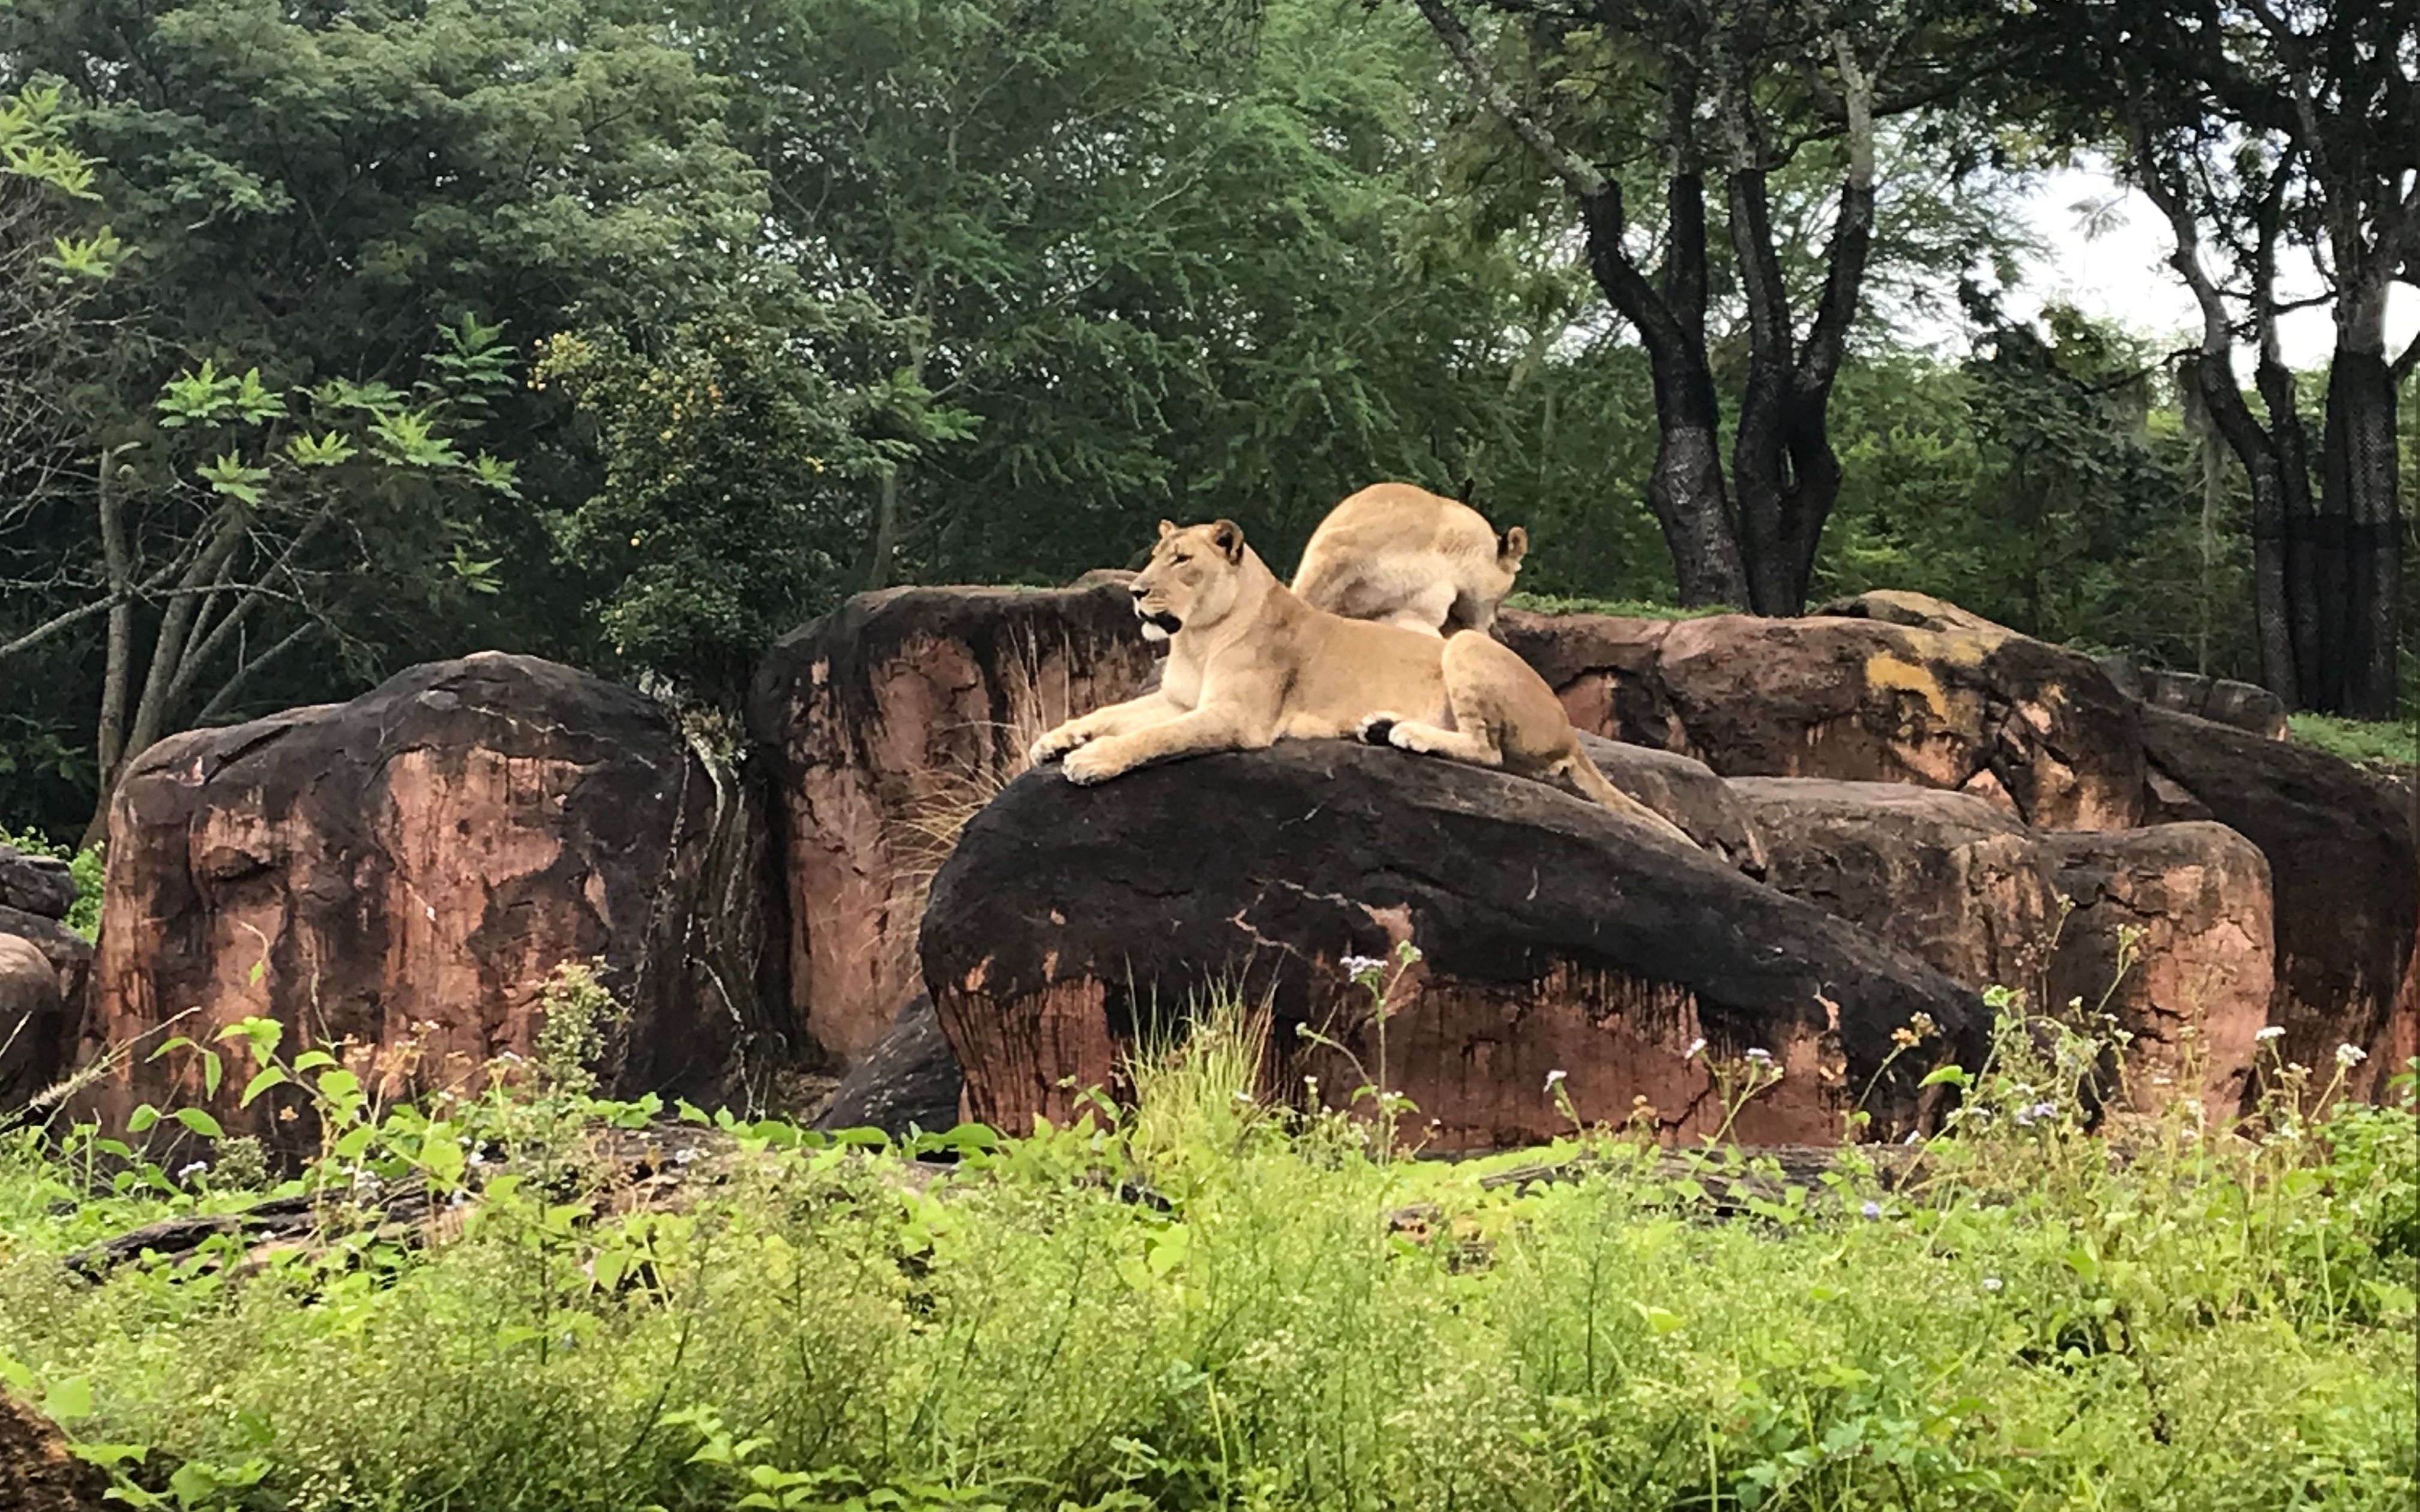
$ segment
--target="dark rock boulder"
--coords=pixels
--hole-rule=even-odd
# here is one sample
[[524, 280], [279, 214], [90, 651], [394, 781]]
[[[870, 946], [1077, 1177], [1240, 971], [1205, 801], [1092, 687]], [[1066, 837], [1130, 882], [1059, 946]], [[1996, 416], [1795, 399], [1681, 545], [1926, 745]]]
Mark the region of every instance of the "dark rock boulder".
[[1070, 715], [1137, 695], [1156, 679], [1157, 662], [1140, 634], [1126, 590], [1114, 579], [1066, 591], [919, 587], [861, 595], [780, 640], [761, 662], [749, 703], [749, 728], [777, 810], [788, 906], [790, 1010], [824, 1049], [845, 1063], [865, 1053], [888, 1032], [896, 1007], [916, 990], [915, 934], [926, 887], [953, 842], [958, 825], [1020, 769], [1032, 740]]
[[[489, 654], [413, 668], [349, 703], [299, 709], [244, 725], [179, 734], [134, 762], [110, 806], [110, 860], [92, 1016], [106, 1041], [124, 1044], [178, 1018], [178, 1031], [206, 1044], [222, 1025], [263, 1013], [286, 1025], [286, 1050], [326, 1044], [384, 1092], [466, 1081], [493, 1055], [531, 1049], [543, 983], [560, 963], [594, 961], [630, 1015], [608, 1050], [611, 1085], [708, 1099], [722, 1095], [744, 1041], [759, 1031], [750, 961], [722, 953], [706, 932], [749, 910], [745, 880], [721, 868], [717, 821], [736, 809], [658, 702], [580, 671], [534, 658]], [[121, 1117], [136, 1103], [202, 1102], [198, 1065], [181, 1054], [155, 1061], [137, 1053], [93, 1090], [101, 1114]], [[214, 1102], [224, 1123], [271, 1133], [277, 1094], [239, 1116], [232, 1078]]]
[[2384, 786], [2335, 756], [2292, 742], [2273, 740], [2187, 715], [2149, 707], [2143, 714], [2144, 737], [2155, 782], [2155, 819], [2215, 820], [2246, 837], [2266, 857], [2273, 893], [2277, 995], [2269, 1021], [2286, 1030], [2277, 1049], [2288, 1061], [2326, 1068], [2340, 1043], [2362, 1049], [2385, 1042], [2420, 916], [2420, 867], [2412, 826]]
[[874, 1127], [896, 1139], [918, 1128], [930, 1133], [947, 1130], [959, 1121], [964, 1077], [927, 994], [920, 993], [902, 1008], [890, 1031], [851, 1066], [815, 1126], [830, 1131]]
[[27, 855], [10, 846], [0, 843], [0, 906], [52, 919], [65, 918], [72, 904], [78, 890], [67, 862], [52, 857]]
[[59, 977], [42, 952], [27, 940], [14, 934], [0, 933], [0, 1129], [37, 1094], [57, 1082], [65, 1071], [71, 1031]]
[[[1307, 1076], [1336, 1103], [1382, 1064], [1377, 1026], [1340, 961], [1412, 938], [1423, 952], [1385, 1026], [1385, 1081], [1412, 1099], [1434, 1149], [1483, 1149], [1536, 1142], [1568, 1129], [1547, 1088], [1555, 1071], [1583, 1119], [1624, 1120], [1641, 1099], [1672, 1134], [1709, 1132], [1723, 1118], [1706, 1059], [1762, 1050], [1786, 1068], [1782, 1082], [1742, 1112], [1732, 1133], [1752, 1141], [1829, 1140], [1892, 1048], [1891, 1033], [1923, 1011], [1944, 1028], [1930, 1054], [1976, 1057], [1985, 1024], [1976, 996], [1916, 959], [1735, 871], [1719, 857], [1649, 833], [1559, 790], [1502, 774], [1341, 742], [1307, 742], [1175, 763], [1080, 790], [1050, 771], [1021, 776], [972, 821], [933, 886], [920, 943], [926, 985], [965, 1075], [970, 1116], [1011, 1130], [1066, 1116], [1084, 1087], [1122, 1088], [1125, 1056], [1220, 987], [1272, 1011], [1271, 1088], [1300, 1091]], [[1894, 1065], [1869, 1103], [1877, 1134], [1916, 1126], [1925, 1057]], [[1298, 1034], [1301, 1026], [1337, 1041], [1342, 1054]]]
[[1580, 729], [1699, 757], [1720, 775], [1824, 778], [1968, 791], [2005, 804], [2026, 824], [2048, 828], [2125, 828], [2140, 821], [2144, 769], [2136, 705], [2090, 657], [2022, 636], [1921, 595], [1891, 595], [1891, 614], [1877, 618], [1869, 595], [1824, 614], [1792, 620], [1730, 614], [1676, 622], [1509, 612], [1499, 618], [1497, 635], [1544, 674]]

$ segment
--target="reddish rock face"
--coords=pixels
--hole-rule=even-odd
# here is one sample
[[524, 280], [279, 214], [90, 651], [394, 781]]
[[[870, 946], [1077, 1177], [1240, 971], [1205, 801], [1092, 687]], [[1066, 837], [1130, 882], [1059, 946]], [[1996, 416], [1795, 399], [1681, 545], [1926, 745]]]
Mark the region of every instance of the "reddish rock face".
[[2267, 1023], [2276, 985], [2270, 866], [2257, 848], [2232, 829], [2211, 823], [2180, 823], [2122, 832], [2043, 835], [2058, 890], [2072, 903], [2048, 970], [2044, 995], [2055, 1009], [2080, 998], [2086, 1010], [2104, 1007], [2133, 1038], [2127, 1048], [2128, 1094], [2137, 1111], [2155, 1111], [2180, 1093], [2199, 1096], [2208, 1122], [2223, 1125], [2240, 1110], [2249, 1089], [2259, 1029]]
[[1051, 770], [1021, 777], [974, 820], [934, 885], [920, 940], [923, 964], [941, 1026], [965, 1071], [970, 1114], [1010, 1131], [1069, 1116], [1083, 1088], [1125, 1086], [1125, 1058], [1158, 1026], [1177, 1026], [1205, 986], [1223, 983], [1273, 1016], [1270, 1089], [1298, 1095], [1308, 1076], [1333, 1103], [1376, 1074], [1381, 1050], [1368, 998], [1341, 964], [1347, 954], [1381, 955], [1407, 936], [1425, 952], [1386, 1026], [1386, 1082], [1419, 1106], [1416, 1134], [1438, 1149], [1483, 1149], [1539, 1142], [1570, 1129], [1547, 1084], [1555, 1071], [1581, 1119], [1624, 1121], [1642, 1098], [1672, 1136], [1712, 1133], [1725, 1116], [1697, 1040], [1716, 1058], [1766, 1051], [1787, 1073], [1731, 1125], [1736, 1137], [1762, 1142], [1829, 1141], [1892, 1050], [1891, 1031], [1929, 1012], [1944, 1036], [1883, 1076], [1868, 1104], [1879, 1134], [1916, 1126], [1922, 1115], [1916, 1085], [1935, 1056], [1979, 1057], [1983, 1018], [1974, 993], [1852, 926], [1742, 875], [1719, 856], [1652, 835], [1559, 790], [1499, 773], [1341, 742], [1317, 741], [1188, 760], [1080, 790]]
[[1498, 634], [1555, 685], [1576, 726], [1609, 736], [1695, 755], [1724, 776], [1779, 776], [1897, 782], [1973, 793], [2007, 806], [2023, 822], [2045, 828], [2126, 828], [2140, 821], [2145, 770], [2135, 705], [2090, 658], [2031, 640], [1944, 605], [1931, 625], [1845, 616], [1778, 620], [1731, 614], [1680, 622], [1504, 613]]
[[[714, 1097], [752, 1019], [747, 970], [721, 969], [711, 989], [692, 978], [718, 790], [661, 707], [640, 694], [546, 661], [491, 654], [414, 668], [349, 703], [301, 709], [242, 726], [180, 734], [136, 761], [112, 802], [107, 881], [92, 1026], [111, 1044], [178, 1032], [207, 1043], [221, 1025], [262, 1013], [286, 1025], [285, 1049], [357, 1041], [382, 1092], [463, 1082], [495, 1054], [530, 1049], [537, 992], [558, 963], [600, 958], [605, 981], [632, 1011], [606, 1067], [620, 1086]], [[182, 1053], [153, 1062], [139, 1050], [94, 1091], [97, 1112], [120, 1119], [137, 1103], [202, 1103], [198, 1065]], [[271, 1133], [274, 1094], [239, 1117], [232, 1080], [215, 1100], [223, 1123]]]
[[902, 1006], [919, 988], [914, 942], [926, 887], [965, 820], [1021, 768], [1031, 740], [1074, 713], [1135, 696], [1156, 680], [1156, 661], [1140, 637], [1124, 582], [1115, 579], [1071, 590], [906, 589], [862, 596], [778, 642], [761, 665], [751, 699], [750, 732], [771, 775], [787, 887], [790, 1008], [825, 1051], [850, 1062], [882, 1040]]

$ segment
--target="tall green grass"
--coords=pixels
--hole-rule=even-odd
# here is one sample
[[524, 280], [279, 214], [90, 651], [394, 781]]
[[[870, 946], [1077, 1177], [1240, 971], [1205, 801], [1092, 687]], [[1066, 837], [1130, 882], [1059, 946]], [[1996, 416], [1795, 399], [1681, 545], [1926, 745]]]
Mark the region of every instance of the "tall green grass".
[[[97, 1286], [70, 1275], [60, 1255], [137, 1220], [245, 1201], [201, 1172], [163, 1173], [21, 1134], [0, 1157], [0, 1380], [54, 1412], [128, 1492], [187, 1507], [361, 1509], [1087, 1508], [2410, 1508], [2414, 1492], [2414, 1159], [2409, 1076], [2393, 1109], [2335, 1104], [2333, 1088], [2287, 1083], [2243, 1132], [2206, 1132], [2186, 1108], [2102, 1139], [2012, 1020], [2002, 1057], [1968, 1078], [1964, 1124], [1901, 1183], [1854, 1156], [1811, 1187], [1771, 1180], [1730, 1217], [1708, 1196], [1748, 1169], [1736, 1150], [1673, 1158], [1612, 1130], [1578, 1131], [1550, 1149], [1457, 1164], [1391, 1158], [1368, 1117], [1305, 1116], [1262, 1098], [1252, 1017], [1229, 1008], [1212, 1029], [1137, 1068], [1135, 1104], [1004, 1139], [970, 1128], [908, 1149], [822, 1140], [779, 1124], [687, 1121], [667, 1134], [682, 1199], [600, 1216], [594, 1140], [659, 1110], [595, 1102], [573, 1077], [418, 1112], [335, 1107], [328, 1156], [305, 1174], [337, 1209], [380, 1181], [436, 1176], [467, 1218], [425, 1244], [331, 1223], [323, 1242], [287, 1253], [125, 1270]], [[1572, 1179], [1487, 1184], [1512, 1166], [1544, 1163]]]

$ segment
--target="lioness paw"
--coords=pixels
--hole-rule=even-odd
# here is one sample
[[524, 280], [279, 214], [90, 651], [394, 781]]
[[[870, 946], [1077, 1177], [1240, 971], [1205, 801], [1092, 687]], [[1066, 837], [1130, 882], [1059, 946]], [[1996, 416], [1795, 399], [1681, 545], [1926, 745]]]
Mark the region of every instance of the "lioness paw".
[[1083, 737], [1070, 732], [1069, 726], [1063, 725], [1038, 738], [1029, 749], [1029, 764], [1036, 767], [1046, 765], [1081, 744]]
[[1356, 737], [1365, 743], [1374, 745], [1388, 745], [1393, 729], [1400, 721], [1400, 716], [1390, 713], [1377, 713], [1365, 717], [1357, 728]]
[[1126, 768], [1114, 754], [1102, 746], [1095, 744], [1086, 746], [1069, 754], [1063, 763], [1063, 769], [1068, 780], [1078, 785], [1092, 785], [1119, 775]]

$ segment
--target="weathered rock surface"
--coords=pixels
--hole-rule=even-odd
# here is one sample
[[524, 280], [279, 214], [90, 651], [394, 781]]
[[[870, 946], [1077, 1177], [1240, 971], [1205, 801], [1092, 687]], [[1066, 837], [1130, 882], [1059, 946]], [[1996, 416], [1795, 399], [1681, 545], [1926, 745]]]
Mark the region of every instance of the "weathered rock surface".
[[0, 1387], [0, 1512], [101, 1512], [108, 1487], [107, 1473], [72, 1454], [55, 1426], [37, 1410], [17, 1400]]
[[2059, 899], [2037, 839], [1998, 806], [1969, 795], [1888, 783], [1786, 779], [1738, 779], [1730, 784], [1750, 809], [1769, 852], [1766, 880], [1786, 892], [1867, 929], [1968, 986], [2028, 986], [2044, 969], [2056, 930]]
[[2276, 987], [2270, 868], [2261, 852], [2241, 834], [2213, 823], [2178, 823], [2116, 832], [2043, 835], [2058, 891], [2072, 903], [2047, 967], [2044, 995], [2055, 1009], [2080, 998], [2086, 1010], [2104, 1009], [2132, 1038], [2125, 1054], [2132, 1104], [2144, 1111], [2156, 1110], [2180, 1092], [2199, 1095], [2207, 1119], [2221, 1124], [2239, 1112], [2249, 1090], [2259, 1030], [2268, 1020]]
[[897, 1138], [915, 1129], [939, 1133], [958, 1123], [965, 1079], [927, 994], [920, 993], [901, 1009], [889, 1032], [851, 1066], [815, 1126], [829, 1131], [873, 1127]]
[[2282, 700], [2266, 688], [2249, 683], [2166, 670], [2140, 668], [2126, 657], [2111, 656], [2098, 658], [2120, 690], [2143, 703], [2223, 723], [2266, 738], [2282, 739], [2288, 734], [2288, 712]]
[[36, 1094], [54, 1085], [66, 1070], [71, 1029], [59, 977], [44, 954], [30, 942], [15, 934], [0, 933], [0, 1128]]
[[64, 918], [72, 905], [77, 888], [67, 863], [53, 857], [27, 855], [13, 847], [0, 843], [0, 905], [52, 919]]
[[[1673, 1134], [1710, 1131], [1721, 1118], [1705, 1060], [1687, 1054], [1700, 1036], [1717, 1058], [1765, 1049], [1787, 1067], [1781, 1085], [1748, 1105], [1732, 1131], [1746, 1141], [1827, 1140], [1891, 1048], [1891, 1031], [1924, 1011], [1944, 1027], [1935, 1054], [1974, 1057], [1984, 1023], [1975, 995], [1920, 962], [1805, 903], [1743, 877], [1718, 856], [1677, 845], [1548, 786], [1493, 772], [1340, 742], [1306, 742], [1178, 763], [1079, 790], [1052, 771], [1022, 776], [975, 819], [934, 884], [920, 950], [939, 1022], [965, 1070], [970, 1115], [1010, 1130], [1065, 1116], [1081, 1088], [1121, 1086], [1123, 1057], [1156, 1025], [1174, 1025], [1205, 983], [1226, 982], [1273, 1011], [1272, 1087], [1298, 1089], [1307, 1075], [1338, 1103], [1363, 1078], [1347, 1057], [1296, 1035], [1303, 1025], [1339, 1041], [1373, 1075], [1381, 1057], [1366, 998], [1338, 963], [1410, 936], [1426, 953], [1386, 1026], [1387, 1082], [1412, 1099], [1434, 1149], [1495, 1148], [1537, 1141], [1568, 1129], [1546, 1086], [1556, 1070], [1582, 1119], [1623, 1120], [1640, 1097]], [[1872, 1094], [1877, 1133], [1915, 1126], [1924, 1059], [1905, 1057]]]
[[2287, 1060], [2316, 1068], [2329, 1065], [2338, 1044], [2369, 1047], [2387, 1032], [2420, 918], [2420, 865], [2411, 826], [2382, 786], [2331, 754], [2165, 710], [2145, 709], [2142, 728], [2158, 795], [2150, 817], [2170, 820], [2213, 819], [2246, 837], [2265, 856], [2271, 872], [2277, 992], [2269, 1021], [2287, 1030], [2277, 1048]]
[[2145, 769], [2135, 704], [2091, 658], [2027, 638], [1920, 595], [1870, 595], [1835, 607], [1838, 614], [1783, 621], [1734, 614], [1677, 621], [1504, 613], [1497, 633], [1555, 685], [1576, 726], [1606, 735], [1697, 756], [1724, 777], [1776, 776], [1890, 781], [1971, 792], [2006, 804], [2026, 824], [2046, 828], [2122, 828], [2140, 822]]
[[75, 1064], [82, 1011], [94, 954], [92, 945], [61, 923], [74, 902], [77, 887], [65, 862], [0, 845], [0, 1115], [23, 1105], [25, 1099], [63, 1077]]
[[1156, 679], [1157, 663], [1140, 637], [1125, 587], [1109, 579], [1070, 590], [905, 589], [862, 595], [781, 640], [763, 660], [751, 696], [750, 731], [774, 788], [788, 896], [791, 1010], [825, 1049], [846, 1062], [865, 1053], [887, 1033], [897, 1007], [916, 990], [915, 936], [926, 887], [963, 821], [1020, 768], [1030, 741], [1067, 716], [1137, 695]]
[[[460, 1083], [495, 1054], [531, 1048], [538, 991], [557, 964], [595, 959], [631, 1014], [607, 1054], [614, 1085], [717, 1097], [752, 1023], [747, 962], [717, 961], [698, 933], [742, 903], [714, 874], [716, 819], [731, 806], [660, 705], [635, 692], [536, 658], [488, 654], [413, 668], [349, 703], [304, 708], [234, 728], [192, 732], [158, 745], [133, 764], [111, 804], [109, 870], [92, 1017], [108, 1041], [123, 1042], [178, 1018], [178, 1031], [206, 1043], [220, 1025], [262, 1012], [286, 1025], [286, 1049], [351, 1041], [384, 1089]], [[134, 1056], [93, 1093], [104, 1117], [122, 1116], [135, 1102], [203, 1102], [195, 1064]], [[233, 1078], [216, 1100], [223, 1122], [270, 1131], [276, 1093], [239, 1117]]]

